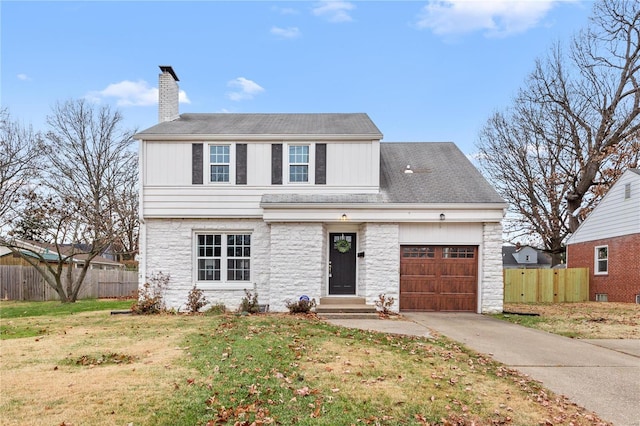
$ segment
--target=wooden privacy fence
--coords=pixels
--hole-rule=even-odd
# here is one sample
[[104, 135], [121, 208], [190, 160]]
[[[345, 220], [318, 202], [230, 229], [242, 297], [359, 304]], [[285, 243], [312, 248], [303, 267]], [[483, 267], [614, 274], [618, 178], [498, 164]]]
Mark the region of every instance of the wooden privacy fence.
[[589, 268], [569, 268], [567, 269], [504, 269], [504, 303], [522, 303], [545, 302], [553, 303], [562, 302], [574, 302], [589, 301]]
[[[43, 301], [48, 300], [59, 300], [58, 294], [44, 279], [35, 268], [29, 266], [15, 265], [5, 266], [0, 264], [0, 299], [9, 300]], [[138, 272], [134, 271], [112, 270], [88, 270], [78, 296], [79, 299], [98, 298], [132, 297], [138, 287]], [[79, 274], [81, 270], [73, 270], [74, 277]]]

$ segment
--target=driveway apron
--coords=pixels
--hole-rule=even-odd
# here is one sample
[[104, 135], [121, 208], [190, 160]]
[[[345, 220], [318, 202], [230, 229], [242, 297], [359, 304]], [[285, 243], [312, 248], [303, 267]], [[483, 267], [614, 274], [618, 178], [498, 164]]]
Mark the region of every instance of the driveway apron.
[[[478, 352], [490, 355], [496, 360], [541, 382], [550, 390], [568, 397], [574, 402], [592, 411], [617, 426], [640, 426], [640, 340], [601, 341], [597, 340], [576, 340], [512, 324], [483, 315], [463, 313], [406, 313], [402, 315], [409, 320], [457, 341]], [[397, 327], [404, 321], [398, 321]]]

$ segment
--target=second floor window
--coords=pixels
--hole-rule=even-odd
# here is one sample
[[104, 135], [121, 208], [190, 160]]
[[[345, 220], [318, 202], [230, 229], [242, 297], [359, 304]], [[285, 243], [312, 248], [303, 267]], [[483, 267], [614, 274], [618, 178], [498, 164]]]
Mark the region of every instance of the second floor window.
[[230, 176], [230, 145], [210, 145], [209, 148], [210, 178], [210, 182], [229, 182]]
[[309, 182], [309, 145], [290, 145], [288, 154], [289, 164], [289, 182]]

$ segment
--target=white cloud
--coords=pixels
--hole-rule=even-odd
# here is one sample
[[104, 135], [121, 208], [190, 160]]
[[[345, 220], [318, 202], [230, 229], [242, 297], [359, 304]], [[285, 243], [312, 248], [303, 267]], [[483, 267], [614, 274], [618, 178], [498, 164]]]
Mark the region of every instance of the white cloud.
[[557, 0], [457, 0], [429, 0], [419, 15], [417, 24], [418, 28], [427, 28], [437, 35], [461, 34], [484, 30], [485, 35], [489, 37], [502, 37], [523, 32], [539, 24], [539, 23], [554, 5]]
[[282, 38], [286, 38], [291, 39], [299, 37], [301, 33], [297, 27], [282, 28], [276, 27], [272, 27], [270, 31], [271, 33], [272, 34]]
[[288, 7], [283, 7], [273, 6], [272, 9], [273, 10], [283, 15], [296, 15], [299, 13], [296, 9]]
[[[140, 80], [136, 82], [125, 80], [118, 83], [109, 84], [104, 90], [91, 92], [85, 97], [95, 102], [100, 102], [107, 98], [116, 98], [118, 106], [146, 106], [158, 104], [158, 88], [150, 86], [146, 81]], [[179, 103], [190, 103], [185, 91], [179, 90]]]
[[235, 79], [228, 82], [226, 86], [238, 89], [234, 91], [227, 93], [228, 98], [233, 101], [238, 101], [252, 99], [256, 95], [266, 90], [253, 81], [247, 79], [243, 77], [239, 77]]
[[21, 73], [17, 75], [17, 78], [22, 81], [29, 81], [32, 79], [29, 76], [23, 73]]
[[338, 0], [326, 0], [318, 3], [316, 7], [313, 8], [313, 14], [320, 17], [325, 17], [331, 22], [339, 23], [340, 22], [349, 22], [353, 20], [348, 12], [355, 9], [355, 5], [349, 2]]

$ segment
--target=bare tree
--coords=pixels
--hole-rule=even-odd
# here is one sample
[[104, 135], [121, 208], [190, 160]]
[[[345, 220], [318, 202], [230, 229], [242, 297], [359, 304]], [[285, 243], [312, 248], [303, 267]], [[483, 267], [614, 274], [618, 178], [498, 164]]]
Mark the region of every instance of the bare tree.
[[23, 126], [17, 121], [12, 120], [7, 108], [0, 110], [0, 227], [8, 225], [15, 214], [16, 209], [21, 205], [22, 197], [28, 191], [39, 171], [38, 160], [42, 146], [41, 136], [30, 127]]
[[[132, 149], [134, 130], [120, 130], [123, 117], [118, 111], [113, 111], [107, 106], [98, 107], [83, 100], [75, 100], [56, 104], [47, 120], [49, 127], [43, 149], [43, 156], [45, 164], [42, 184], [37, 195], [40, 199], [24, 214], [34, 219], [47, 219], [49, 226], [45, 239], [49, 246], [46, 251], [14, 238], [5, 238], [2, 243], [35, 267], [56, 291], [63, 302], [74, 302], [77, 298], [91, 261], [104, 252], [118, 237], [118, 231], [121, 227], [121, 218], [117, 213], [124, 189], [131, 187], [131, 168], [136, 159]], [[51, 259], [50, 252], [55, 252], [55, 259]]]
[[112, 247], [116, 256], [118, 261], [126, 263], [128, 267], [136, 265], [135, 258], [138, 253], [139, 237], [139, 226], [138, 209], [139, 205], [138, 180], [138, 169], [137, 158], [133, 152], [122, 170], [126, 177], [123, 185], [114, 192], [114, 207], [115, 222], [118, 226], [115, 230], [116, 237]]
[[554, 264], [559, 261], [565, 238], [577, 228], [581, 220], [625, 169], [637, 166], [640, 153], [638, 138], [640, 127], [640, 88], [638, 84], [640, 64], [640, 5], [636, 2], [605, 0], [595, 4], [591, 25], [574, 38], [567, 56], [559, 44], [554, 46], [547, 57], [536, 62], [534, 70], [509, 109], [490, 118], [479, 135], [480, 167], [497, 187], [502, 196], [510, 202], [513, 219], [510, 230], [516, 238], [532, 234], [554, 257]]

